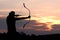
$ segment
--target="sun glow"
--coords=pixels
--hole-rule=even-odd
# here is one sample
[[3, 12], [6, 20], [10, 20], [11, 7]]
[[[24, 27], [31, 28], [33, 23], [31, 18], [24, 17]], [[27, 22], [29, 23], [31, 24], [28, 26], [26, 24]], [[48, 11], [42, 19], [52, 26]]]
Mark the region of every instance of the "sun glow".
[[46, 26], [49, 31], [53, 29], [52, 26], [52, 22], [48, 22], [47, 21]]
[[41, 18], [36, 17], [32, 17], [31, 20], [36, 20], [38, 22], [43, 23], [52, 22], [52, 24], [60, 24], [60, 19], [56, 19], [59, 17], [53, 16], [49, 16], [45, 17], [39, 17]]
[[51, 16], [47, 16], [49, 17], [42, 17], [37, 20], [41, 23], [52, 22], [52, 24], [60, 24], [60, 20], [56, 19], [59, 17]]
[[33, 18], [31, 18], [37, 21], [39, 23], [45, 23], [46, 25], [46, 29], [50, 31], [50, 30], [54, 29], [52, 27], [52, 25], [56, 24], [60, 24], [60, 20], [56, 18], [59, 18], [55, 16], [46, 16], [48, 17], [43, 17], [37, 18], [39, 17], [35, 18], [37, 17]]

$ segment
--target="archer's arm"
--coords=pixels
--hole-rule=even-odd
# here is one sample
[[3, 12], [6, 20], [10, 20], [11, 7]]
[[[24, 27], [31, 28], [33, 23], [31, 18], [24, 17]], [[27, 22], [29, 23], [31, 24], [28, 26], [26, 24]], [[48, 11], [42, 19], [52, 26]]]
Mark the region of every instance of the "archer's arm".
[[31, 17], [29, 16], [27, 17], [15, 18], [17, 20], [27, 19]]

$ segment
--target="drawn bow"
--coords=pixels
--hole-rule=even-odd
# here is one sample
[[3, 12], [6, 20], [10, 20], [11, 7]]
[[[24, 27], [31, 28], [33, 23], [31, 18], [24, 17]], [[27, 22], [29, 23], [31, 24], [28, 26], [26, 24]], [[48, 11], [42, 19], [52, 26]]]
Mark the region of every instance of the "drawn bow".
[[[25, 3], [23, 3], [24, 8], [26, 8], [29, 12], [29, 17], [31, 13], [30, 11], [25, 5]], [[23, 29], [26, 25], [27, 24], [30, 22], [30, 17], [29, 20], [29, 21], [23, 25]]]

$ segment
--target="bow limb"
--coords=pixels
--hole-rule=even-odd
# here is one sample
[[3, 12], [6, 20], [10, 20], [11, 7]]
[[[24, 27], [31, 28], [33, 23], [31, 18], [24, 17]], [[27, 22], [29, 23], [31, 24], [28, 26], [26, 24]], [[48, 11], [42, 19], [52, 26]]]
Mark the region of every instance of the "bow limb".
[[23, 3], [23, 5], [29, 12], [29, 17], [30, 15], [30, 11], [25, 5], [25, 3]]
[[[29, 11], [29, 15], [30, 17], [30, 11], [25, 5], [25, 3], [23, 3], [24, 8], [25, 8]], [[30, 22], [30, 18], [29, 18], [29, 22], [25, 23], [23, 27], [23, 29], [26, 25], [27, 24]]]

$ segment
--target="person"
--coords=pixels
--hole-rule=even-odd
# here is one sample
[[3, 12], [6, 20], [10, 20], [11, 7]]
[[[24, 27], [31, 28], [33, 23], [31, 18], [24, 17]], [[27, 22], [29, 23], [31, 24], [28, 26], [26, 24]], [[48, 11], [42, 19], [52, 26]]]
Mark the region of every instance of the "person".
[[7, 23], [8, 33], [15, 33], [16, 31], [16, 27], [15, 26], [16, 20], [26, 19], [31, 17], [31, 16], [18, 18], [17, 17], [21, 15], [15, 15], [15, 12], [13, 11], [11, 11], [7, 17], [6, 22], [7, 20]]

